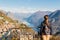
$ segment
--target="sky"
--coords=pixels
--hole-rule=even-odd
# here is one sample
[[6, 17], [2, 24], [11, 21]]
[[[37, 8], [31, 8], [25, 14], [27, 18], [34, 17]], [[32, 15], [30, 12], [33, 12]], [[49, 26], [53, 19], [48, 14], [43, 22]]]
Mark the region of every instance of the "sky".
[[59, 10], [60, 8], [60, 0], [0, 0], [0, 10], [2, 10], [14, 12], [26, 13], [40, 11], [38, 10], [43, 11], [52, 11]]

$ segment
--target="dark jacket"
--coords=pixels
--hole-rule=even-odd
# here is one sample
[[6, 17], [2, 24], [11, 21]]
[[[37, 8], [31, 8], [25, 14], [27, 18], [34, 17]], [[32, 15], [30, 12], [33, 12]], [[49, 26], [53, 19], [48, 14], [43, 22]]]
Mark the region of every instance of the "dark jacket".
[[[45, 29], [45, 24], [44, 26], [45, 22], [43, 22], [45, 21], [41, 22], [40, 29], [40, 35], [41, 35], [43, 34], [41, 33], [46, 34]], [[47, 27], [50, 29], [50, 35], [52, 35], [52, 29], [51, 25]], [[50, 22], [49, 21], [49, 23], [50, 23]], [[48, 32], [49, 32], [49, 31], [48, 30]]]

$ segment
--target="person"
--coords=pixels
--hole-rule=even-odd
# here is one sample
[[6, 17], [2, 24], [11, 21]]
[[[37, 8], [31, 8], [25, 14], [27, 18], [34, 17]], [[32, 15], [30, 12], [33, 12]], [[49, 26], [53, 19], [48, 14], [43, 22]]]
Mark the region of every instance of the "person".
[[52, 33], [51, 32], [51, 28], [48, 15], [45, 15], [44, 18], [44, 20], [41, 24], [41, 30], [42, 40], [50, 40], [50, 36]]

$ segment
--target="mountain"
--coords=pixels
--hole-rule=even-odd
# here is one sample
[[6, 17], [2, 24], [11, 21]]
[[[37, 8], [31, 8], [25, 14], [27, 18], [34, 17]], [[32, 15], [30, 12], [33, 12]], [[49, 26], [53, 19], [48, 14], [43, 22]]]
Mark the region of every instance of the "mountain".
[[57, 11], [52, 12], [49, 16], [52, 21], [51, 22], [52, 24], [51, 25], [53, 30], [54, 28], [53, 33], [53, 34], [58, 33], [56, 32], [60, 33], [59, 29], [60, 31], [60, 10], [55, 10]]
[[[49, 15], [50, 18], [49, 19], [52, 19], [50, 20], [51, 22], [52, 29], [55, 29], [52, 31], [53, 32], [53, 34], [57, 34], [57, 33], [60, 34], [60, 10], [57, 10], [53, 12], [50, 12], [50, 11], [38, 11], [34, 13], [12, 13], [12, 12], [3, 12], [3, 11], [0, 11], [0, 19], [3, 19], [4, 18], [4, 20], [3, 20], [4, 21], [4, 20], [8, 20], [9, 22], [15, 22], [12, 19], [15, 19], [20, 21], [21, 20], [23, 24], [25, 24], [31, 27], [32, 26], [35, 26], [31, 28], [34, 29], [35, 31], [38, 31], [38, 29], [37, 26], [39, 26], [40, 23], [43, 21], [43, 16], [46, 15], [46, 14]], [[7, 14], [5, 15], [5, 14]], [[8, 17], [8, 16], [10, 16]], [[1, 20], [0, 21], [1, 21]], [[1, 23], [1, 22], [0, 23]]]
[[60, 30], [59, 32], [60, 28], [60, 10], [57, 10], [53, 12], [45, 11], [39, 11], [31, 15], [27, 20], [29, 23], [34, 25], [34, 28], [31, 28], [35, 30], [35, 31], [39, 31], [38, 30], [37, 26], [43, 21], [43, 16], [47, 14], [49, 15], [49, 18], [51, 23], [52, 29], [55, 29], [53, 30], [52, 30], [52, 34], [56, 34], [59, 33], [60, 35]]
[[2, 11], [0, 11], [0, 21], [5, 22], [5, 21], [14, 22], [11, 18], [6, 15], [6, 12]]
[[[0, 40], [2, 40], [3, 39], [3, 40], [10, 40], [13, 39], [13, 38], [10, 38], [10, 37], [14, 37], [14, 40], [15, 38], [20, 39], [20, 38], [17, 37], [20, 37], [20, 34], [22, 34], [23, 36], [25, 36], [24, 34], [32, 34], [33, 37], [33, 33], [35, 35], [36, 32], [31, 28], [28, 26], [26, 24], [20, 23], [19, 22], [15, 22], [16, 21], [7, 16], [7, 14], [4, 13], [3, 11], [0, 11], [0, 33], [1, 35], [0, 35]], [[5, 38], [7, 37], [7, 39], [4, 39]], [[29, 37], [26, 35], [26, 37]], [[17, 33], [18, 35], [16, 35]], [[16, 37], [14, 37], [15, 35]], [[11, 36], [11, 35], [13, 35]], [[2, 34], [3, 34], [3, 35]], [[8, 37], [7, 36], [8, 36]]]
[[35, 25], [33, 26], [38, 26], [41, 22], [43, 19], [42, 17], [47, 14], [49, 15], [51, 12], [49, 11], [38, 11], [34, 13], [29, 17], [27, 18], [27, 22], [30, 22], [28, 23]]
[[[42, 17], [47, 14], [50, 14], [52, 12], [48, 11], [38, 11], [34, 13], [22, 13], [14, 12], [16, 13], [11, 12], [7, 12], [6, 15], [15, 20], [16, 20], [27, 23], [30, 25], [34, 25], [35, 26], [39, 25], [39, 24], [42, 20], [40, 20], [40, 17], [42, 19]], [[42, 15], [42, 16], [41, 16], [41, 15]]]
[[11, 17], [11, 18], [19, 21], [23, 21], [31, 15], [33, 14], [31, 13], [22, 13], [14, 12], [16, 13], [11, 12], [7, 12], [7, 16]]

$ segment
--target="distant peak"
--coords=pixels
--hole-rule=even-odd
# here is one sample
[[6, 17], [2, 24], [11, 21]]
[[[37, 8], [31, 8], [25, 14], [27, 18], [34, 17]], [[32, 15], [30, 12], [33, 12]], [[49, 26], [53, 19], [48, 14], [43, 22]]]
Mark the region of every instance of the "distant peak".
[[60, 11], [60, 10], [56, 10], [59, 11]]
[[60, 12], [60, 10], [56, 10], [56, 12]]

